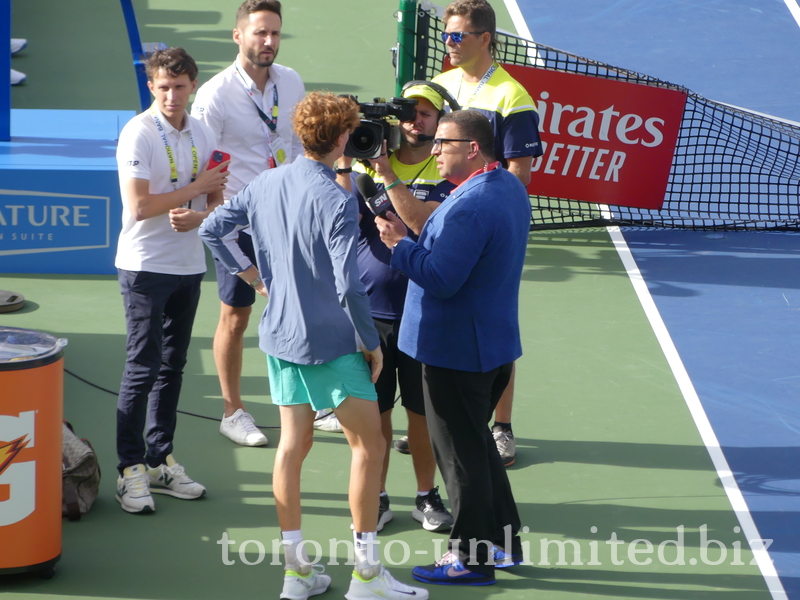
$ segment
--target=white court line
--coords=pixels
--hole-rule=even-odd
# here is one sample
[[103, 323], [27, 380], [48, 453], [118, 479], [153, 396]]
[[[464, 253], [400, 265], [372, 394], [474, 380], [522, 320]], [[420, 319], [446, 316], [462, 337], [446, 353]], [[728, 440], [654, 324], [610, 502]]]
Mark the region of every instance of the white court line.
[[[504, 0], [505, 5], [507, 10], [510, 15], [519, 36], [529, 40], [534, 41], [527, 23], [526, 23], [516, 0]], [[785, 0], [788, 2], [793, 0]]]
[[743, 534], [748, 542], [757, 541], [750, 546], [773, 600], [784, 600], [788, 598], [767, 550], [760, 546], [761, 537], [744, 498], [737, 484], [694, 387], [675, 346], [619, 227], [606, 227], [630, 279], [636, 293], [677, 382], [703, 441], [711, 458], [718, 476], [741, 526]]
[[[516, 0], [504, 0], [505, 6], [517, 31], [517, 36], [533, 42], [534, 39], [518, 5]], [[537, 49], [534, 47], [528, 47], [527, 53], [532, 65], [540, 67], [544, 66], [542, 59], [539, 56]]]
[[784, 0], [784, 1], [790, 12], [800, 27], [800, 7], [798, 4], [797, 0]]

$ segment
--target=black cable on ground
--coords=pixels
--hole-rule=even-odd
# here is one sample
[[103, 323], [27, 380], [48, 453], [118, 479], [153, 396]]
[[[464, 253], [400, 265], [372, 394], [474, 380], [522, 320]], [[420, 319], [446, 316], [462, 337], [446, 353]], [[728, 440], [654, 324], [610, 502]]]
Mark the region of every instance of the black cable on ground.
[[[94, 383], [80, 376], [65, 368], [64, 371], [80, 381], [92, 387], [115, 396], [120, 396], [117, 391], [110, 390]], [[177, 412], [181, 414], [217, 422], [221, 422], [222, 419], [194, 413], [178, 409]], [[260, 429], [280, 429], [280, 426], [269, 426], [255, 425]], [[325, 417], [318, 417], [314, 420], [317, 420]]]

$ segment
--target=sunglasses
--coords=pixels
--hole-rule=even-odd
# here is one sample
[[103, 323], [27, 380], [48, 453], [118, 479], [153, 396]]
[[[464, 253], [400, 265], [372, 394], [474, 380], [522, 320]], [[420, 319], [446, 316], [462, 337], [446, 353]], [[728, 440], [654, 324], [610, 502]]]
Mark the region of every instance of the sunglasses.
[[441, 35], [442, 42], [446, 43], [448, 38], [452, 39], [454, 44], [460, 44], [462, 41], [464, 36], [471, 34], [476, 35], [480, 35], [485, 32], [479, 31], [470, 32], [468, 31], [456, 31], [452, 32], [442, 32]]

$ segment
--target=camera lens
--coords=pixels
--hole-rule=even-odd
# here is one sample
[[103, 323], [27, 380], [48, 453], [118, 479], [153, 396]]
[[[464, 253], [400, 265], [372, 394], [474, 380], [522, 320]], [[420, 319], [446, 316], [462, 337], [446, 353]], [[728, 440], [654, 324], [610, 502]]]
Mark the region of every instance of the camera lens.
[[367, 152], [375, 146], [375, 139], [372, 131], [366, 128], [358, 127], [353, 133], [350, 138], [353, 148], [360, 153]]

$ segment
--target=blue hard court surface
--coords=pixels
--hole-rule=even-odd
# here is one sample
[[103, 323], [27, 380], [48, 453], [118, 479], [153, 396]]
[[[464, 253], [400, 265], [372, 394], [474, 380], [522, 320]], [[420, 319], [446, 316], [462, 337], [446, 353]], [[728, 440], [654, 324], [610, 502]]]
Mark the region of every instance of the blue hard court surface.
[[566, 51], [652, 76], [684, 86], [707, 98], [800, 122], [800, 30], [783, 0], [708, 0], [704, 1], [658, 0], [562, 0], [558, 2], [539, 0], [519, 0], [518, 4], [535, 40]]
[[[692, 381], [762, 537], [774, 540], [769, 552], [789, 596], [800, 599], [800, 513], [797, 508], [800, 495], [800, 373], [798, 367], [800, 352], [800, 236], [790, 234], [628, 230], [623, 233]], [[783, 0], [671, 1], [664, 2], [567, 0], [555, 3], [538, 0], [519, 0], [520, 9], [535, 40], [570, 52], [680, 84], [709, 98], [800, 122], [800, 28]]]

